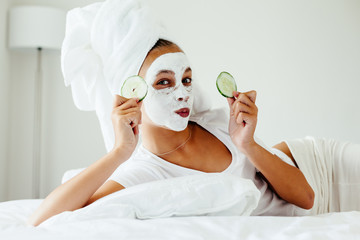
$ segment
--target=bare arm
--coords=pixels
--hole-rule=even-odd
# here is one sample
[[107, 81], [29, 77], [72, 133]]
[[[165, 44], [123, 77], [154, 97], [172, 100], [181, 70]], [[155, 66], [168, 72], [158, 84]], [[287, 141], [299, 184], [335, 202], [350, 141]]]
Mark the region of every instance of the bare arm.
[[120, 150], [111, 152], [106, 155], [90, 166], [78, 175], [61, 185], [48, 195], [37, 210], [32, 214], [28, 221], [29, 224], [36, 226], [50, 217], [65, 211], [72, 211], [84, 207], [89, 200], [100, 187], [110, 176], [120, 164], [122, 162], [126, 160]]
[[277, 144], [272, 147], [275, 148], [281, 151], [287, 155], [292, 161], [297, 168], [298, 168], [297, 162], [295, 160], [289, 148], [285, 142], [281, 142]]
[[91, 165], [78, 175], [58, 187], [48, 195], [39, 207], [30, 217], [28, 221], [29, 224], [36, 226], [50, 217], [65, 211], [72, 211], [83, 207], [102, 197], [107, 195], [115, 191], [123, 189], [123, 186], [112, 181], [103, 184], [108, 179], [118, 166], [130, 157], [136, 146], [138, 139], [138, 126], [141, 121], [140, 105], [137, 99], [126, 99], [117, 95], [115, 97], [112, 115], [112, 120], [115, 132], [115, 144], [113, 150]]
[[255, 90], [250, 92], [244, 93], [234, 92], [235, 98], [228, 99], [231, 113], [229, 127], [229, 133], [234, 143], [248, 158], [253, 164], [262, 174], [270, 184], [273, 189], [281, 198], [302, 208], [309, 209], [313, 206], [314, 198], [314, 192], [302, 173], [299, 169], [284, 162], [278, 157], [269, 152], [254, 141], [254, 134], [257, 122], [257, 114], [258, 110], [255, 104], [256, 94]]
[[254, 165], [262, 174], [271, 185], [274, 191], [283, 199], [300, 207], [305, 209], [309, 209], [313, 206], [314, 196], [314, 192], [302, 173], [299, 169], [288, 164], [283, 161], [278, 157], [269, 152], [265, 149], [256, 143], [253, 143], [253, 145], [247, 147], [244, 153]]

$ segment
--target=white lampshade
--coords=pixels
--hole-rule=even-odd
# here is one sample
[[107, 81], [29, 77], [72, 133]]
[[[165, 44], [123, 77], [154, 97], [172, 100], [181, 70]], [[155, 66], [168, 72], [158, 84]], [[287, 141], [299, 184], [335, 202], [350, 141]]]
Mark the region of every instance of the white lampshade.
[[37, 48], [60, 49], [65, 33], [65, 26], [66, 12], [63, 10], [50, 7], [38, 6], [17, 6], [10, 9], [9, 16], [9, 48]]

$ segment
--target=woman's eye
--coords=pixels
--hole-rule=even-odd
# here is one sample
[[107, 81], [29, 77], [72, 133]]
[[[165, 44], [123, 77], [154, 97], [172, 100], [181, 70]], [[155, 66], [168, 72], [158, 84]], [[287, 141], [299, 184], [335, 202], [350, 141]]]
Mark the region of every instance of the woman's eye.
[[170, 81], [168, 80], [161, 80], [159, 81], [158, 81], [156, 85], [166, 85], [170, 84]]
[[191, 84], [192, 80], [191, 78], [186, 78], [182, 80], [183, 85], [184, 84], [188, 84], [186, 85]]

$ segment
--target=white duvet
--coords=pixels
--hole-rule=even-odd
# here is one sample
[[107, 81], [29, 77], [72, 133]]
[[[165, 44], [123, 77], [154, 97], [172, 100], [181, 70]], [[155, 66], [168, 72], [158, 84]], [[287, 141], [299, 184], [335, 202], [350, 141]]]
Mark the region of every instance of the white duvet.
[[163, 218], [144, 220], [113, 217], [96, 217], [88, 216], [80, 221], [59, 223], [47, 226], [33, 227], [26, 225], [26, 219], [42, 200], [20, 200], [0, 203], [0, 239], [25, 239], [29, 240], [52, 239], [117, 239], [121, 240], [142, 239], [190, 239], [225, 239], [229, 240], [234, 239], [305, 239], [332, 239], [341, 240], [360, 239], [360, 212], [349, 212], [325, 214], [317, 216], [297, 217], [265, 217], [243, 216], [212, 216], [178, 217]]
[[258, 191], [251, 181], [228, 175], [220, 174], [206, 174], [149, 183], [126, 189], [103, 198], [85, 208], [70, 212], [65, 212], [49, 219], [38, 227], [33, 227], [26, 224], [26, 218], [38, 207], [42, 200], [19, 200], [0, 203], [0, 239], [121, 239], [255, 239], [360, 239], [360, 212], [349, 212], [325, 214], [316, 216], [296, 217], [257, 217], [249, 215], [256, 206], [259, 199]]

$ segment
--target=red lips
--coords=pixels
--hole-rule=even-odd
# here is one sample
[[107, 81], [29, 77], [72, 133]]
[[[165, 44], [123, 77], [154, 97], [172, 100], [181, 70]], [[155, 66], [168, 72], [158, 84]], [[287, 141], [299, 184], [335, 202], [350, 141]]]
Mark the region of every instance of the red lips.
[[190, 109], [188, 108], [182, 108], [174, 112], [176, 113], [180, 115], [180, 116], [184, 118], [188, 117], [190, 113]]

